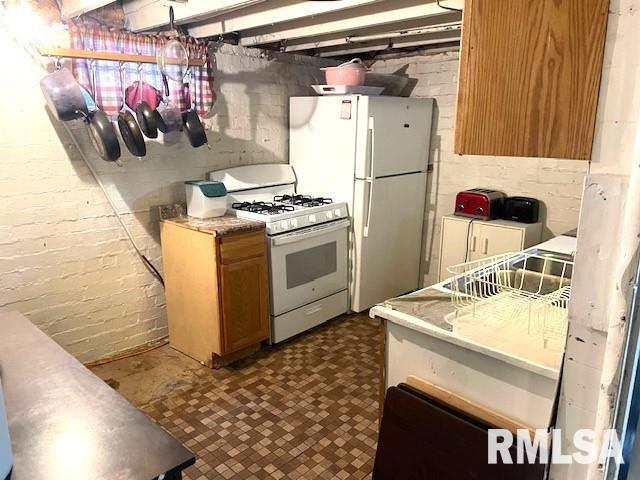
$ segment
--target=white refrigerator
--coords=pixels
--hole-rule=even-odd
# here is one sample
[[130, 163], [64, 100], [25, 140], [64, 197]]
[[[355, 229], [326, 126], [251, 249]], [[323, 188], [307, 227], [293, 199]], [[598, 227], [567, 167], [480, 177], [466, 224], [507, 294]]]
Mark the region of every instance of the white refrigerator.
[[419, 288], [423, 227], [433, 100], [395, 97], [350, 95], [346, 96], [291, 97], [290, 102], [290, 160], [297, 178], [296, 193], [331, 197], [335, 201], [347, 201], [352, 218], [350, 290], [352, 311], [359, 312], [387, 299]]

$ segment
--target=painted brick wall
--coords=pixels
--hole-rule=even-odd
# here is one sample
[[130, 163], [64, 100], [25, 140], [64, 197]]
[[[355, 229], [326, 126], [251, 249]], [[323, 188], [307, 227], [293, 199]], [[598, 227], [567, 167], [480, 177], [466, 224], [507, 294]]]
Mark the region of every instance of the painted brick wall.
[[275, 62], [262, 57], [260, 51], [225, 45], [216, 56], [218, 68], [217, 80], [221, 94], [216, 116], [206, 121], [211, 149], [192, 149], [182, 135], [168, 136], [157, 142], [148, 142], [148, 156], [140, 160], [124, 155], [125, 165], [121, 167], [101, 161], [94, 153], [82, 124], [78, 122], [72, 126], [80, 151], [60, 123], [48, 116], [38, 84], [45, 71], [39, 63], [27, 55], [4, 31], [0, 29], [0, 49], [14, 74], [0, 76], [1, 91], [16, 93], [3, 98], [3, 116], [0, 134], [0, 309], [20, 311], [83, 362], [101, 359], [165, 337], [167, 332], [163, 290], [134, 253], [104, 196], [80, 157], [84, 153], [98, 172], [110, 196], [133, 233], [138, 244], [157, 267], [161, 268], [161, 261], [156, 206], [184, 200], [183, 180], [203, 177], [210, 170], [246, 164], [288, 161], [288, 96], [311, 94], [309, 86], [322, 77], [318, 66], [327, 64], [325, 60], [277, 54]]
[[411, 96], [435, 98], [436, 102], [432, 130], [430, 159], [434, 167], [428, 181], [428, 196], [426, 214], [427, 227], [425, 237], [425, 286], [437, 281], [438, 272], [441, 217], [453, 211], [455, 195], [458, 191], [479, 186], [498, 189], [509, 195], [524, 195], [540, 199], [546, 207], [545, 237], [549, 237], [577, 227], [583, 183], [588, 167], [588, 162], [583, 161], [531, 158], [457, 155], [453, 154], [453, 136], [459, 55], [456, 50], [442, 53], [407, 56], [378, 60], [371, 69], [378, 73], [404, 73], [416, 82]]

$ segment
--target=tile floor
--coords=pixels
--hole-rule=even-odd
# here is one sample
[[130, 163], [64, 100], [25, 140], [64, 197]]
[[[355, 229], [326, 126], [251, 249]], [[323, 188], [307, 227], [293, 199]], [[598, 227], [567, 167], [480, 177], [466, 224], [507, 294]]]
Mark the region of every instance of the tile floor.
[[134, 357], [92, 369], [193, 451], [198, 458], [196, 464], [185, 471], [184, 479], [370, 479], [378, 429], [378, 324], [364, 315], [350, 315], [336, 319], [306, 334], [275, 347], [268, 347], [250, 359], [220, 370], [210, 370], [166, 347]]

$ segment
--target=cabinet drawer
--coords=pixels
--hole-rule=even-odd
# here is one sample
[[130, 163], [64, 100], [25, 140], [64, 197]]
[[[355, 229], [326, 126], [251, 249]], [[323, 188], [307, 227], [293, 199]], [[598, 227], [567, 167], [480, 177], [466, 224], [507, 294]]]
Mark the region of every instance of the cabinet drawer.
[[260, 231], [227, 236], [223, 237], [219, 240], [220, 244], [220, 258], [222, 263], [229, 263], [240, 260], [257, 256], [266, 255], [266, 239], [264, 229]]

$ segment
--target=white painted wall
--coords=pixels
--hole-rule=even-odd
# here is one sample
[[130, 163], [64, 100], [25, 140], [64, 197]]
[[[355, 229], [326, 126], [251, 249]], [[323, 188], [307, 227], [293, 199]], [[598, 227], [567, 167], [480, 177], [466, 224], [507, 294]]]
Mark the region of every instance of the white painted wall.
[[148, 142], [148, 156], [141, 160], [125, 155], [125, 166], [121, 168], [101, 160], [94, 154], [81, 123], [74, 125], [82, 152], [77, 149], [60, 123], [48, 116], [38, 82], [45, 72], [39, 64], [22, 50], [4, 30], [0, 29], [0, 46], [5, 64], [11, 66], [11, 75], [0, 75], [0, 89], [4, 92], [0, 136], [0, 309], [20, 311], [79, 359], [86, 362], [107, 357], [165, 337], [167, 333], [163, 291], [134, 253], [106, 200], [82, 160], [83, 152], [96, 168], [117, 208], [132, 231], [139, 245], [157, 267], [161, 268], [161, 263], [156, 206], [184, 200], [182, 181], [203, 177], [209, 170], [252, 163], [286, 162], [288, 155], [288, 96], [311, 94], [309, 87], [321, 74], [317, 67], [327, 62], [320, 59], [278, 54], [278, 62], [262, 58], [260, 51], [226, 45], [216, 56], [219, 70], [217, 79], [221, 95], [217, 115], [206, 121], [211, 150], [191, 148], [184, 137], [168, 139], [166, 144]]
[[415, 84], [410, 96], [435, 98], [436, 102], [432, 131], [430, 160], [435, 168], [429, 177], [426, 216], [424, 284], [428, 285], [437, 281], [439, 262], [440, 229], [442, 216], [453, 212], [456, 192], [478, 186], [498, 189], [509, 195], [524, 195], [540, 199], [546, 208], [544, 237], [549, 237], [577, 227], [584, 178], [588, 167], [588, 162], [576, 160], [460, 155], [453, 154], [453, 137], [459, 56], [457, 50], [435, 54], [423, 54], [378, 60], [371, 68], [377, 73], [397, 73], [407, 75]]
[[[565, 445], [578, 428], [610, 429], [612, 422], [612, 408], [617, 399], [619, 361], [628, 319], [631, 277], [635, 274], [639, 233], [638, 197], [640, 158], [640, 60], [638, 56], [640, 8], [640, 0], [611, 0], [610, 5], [593, 155], [585, 190], [583, 210], [580, 221], [576, 262], [569, 315], [570, 322], [565, 371], [560, 399], [559, 418]], [[604, 471], [597, 465], [587, 466], [575, 465], [552, 468], [550, 479], [601, 479]]]

